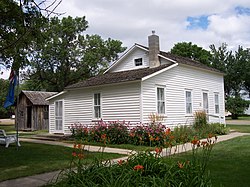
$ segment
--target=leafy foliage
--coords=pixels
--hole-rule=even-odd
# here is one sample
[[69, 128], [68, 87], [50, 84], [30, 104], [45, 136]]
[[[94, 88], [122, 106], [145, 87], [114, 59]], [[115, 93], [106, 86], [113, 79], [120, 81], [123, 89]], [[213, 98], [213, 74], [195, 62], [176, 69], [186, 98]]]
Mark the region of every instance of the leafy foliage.
[[231, 97], [227, 98], [226, 105], [227, 110], [231, 112], [232, 116], [232, 119], [238, 119], [238, 116], [244, 113], [245, 109], [247, 109], [249, 107], [250, 103], [250, 101], [247, 101], [238, 96], [234, 97]]
[[210, 65], [211, 61], [211, 57], [212, 57], [209, 51], [206, 50], [201, 47], [197, 46], [196, 44], [192, 44], [192, 42], [183, 42], [175, 44], [173, 48], [171, 49], [171, 53], [174, 54], [185, 57], [187, 57], [205, 64], [208, 65]]
[[13, 107], [10, 107], [8, 110], [3, 107], [4, 103], [6, 99], [7, 94], [9, 85], [9, 81], [8, 80], [0, 79], [0, 85], [1, 89], [0, 96], [0, 118], [9, 118], [12, 113], [13, 115], [14, 111]]
[[44, 18], [41, 13], [35, 5], [33, 1], [29, 1], [25, 0], [23, 1], [8, 0], [6, 1], [0, 1], [0, 12], [1, 16], [0, 21], [1, 29], [0, 36], [1, 40], [0, 45], [0, 49], [1, 57], [0, 55], [1, 65], [7, 68], [11, 67], [11, 66], [15, 69], [21, 68], [25, 67], [28, 63], [27, 53], [31, 50], [30, 46], [32, 42], [36, 39], [40, 32], [40, 28], [43, 22]]
[[60, 19], [56, 17], [50, 19], [47, 23], [43, 25], [43, 40], [34, 44], [34, 52], [30, 56], [32, 62], [28, 72], [23, 76], [29, 79], [26, 86], [31, 90], [44, 89], [50, 91], [62, 91], [67, 86], [98, 74], [108, 67], [108, 63], [117, 59], [118, 57], [118, 53], [122, 52], [126, 49], [121, 46], [122, 42], [110, 39], [104, 40], [98, 35], [84, 35], [84, 31], [88, 28], [88, 23], [85, 19], [85, 17], [80, 17], [72, 18], [71, 16]]
[[225, 125], [217, 124], [201, 124], [196, 127], [181, 126], [177, 127], [172, 131], [159, 123], [159, 124], [151, 123], [153, 124], [141, 124], [131, 128], [129, 123], [121, 122], [120, 121], [108, 122], [101, 121], [94, 126], [89, 127], [80, 123], [75, 123], [70, 126], [70, 130], [72, 133], [72, 137], [78, 141], [89, 142], [99, 142], [105, 145], [110, 144], [127, 144], [147, 146], [156, 147], [171, 147], [178, 144], [182, 143], [186, 143], [191, 141], [192, 137], [196, 136], [200, 138], [206, 138], [210, 134], [214, 135], [219, 134], [228, 134], [228, 129], [223, 126]]
[[[116, 163], [112, 164], [111, 162], [102, 162], [98, 160], [86, 166], [84, 158], [84, 155], [80, 156], [74, 151], [72, 154], [73, 157], [71, 167], [67, 172], [61, 174], [59, 178], [55, 183], [52, 183], [48, 186], [127, 186], [179, 186], [177, 187], [186, 186], [211, 186], [211, 181], [207, 171], [207, 167], [212, 149], [215, 142], [208, 138], [207, 141], [201, 142], [195, 138], [192, 142], [192, 155], [190, 160], [179, 161], [177, 162], [170, 157], [163, 159], [161, 156], [161, 149], [155, 149], [155, 153], [151, 152], [141, 152], [131, 155], [125, 160], [120, 160]], [[79, 144], [80, 153], [83, 146]]]
[[195, 129], [199, 129], [204, 128], [206, 127], [208, 123], [207, 120], [207, 116], [205, 111], [195, 111], [195, 117], [193, 126]]

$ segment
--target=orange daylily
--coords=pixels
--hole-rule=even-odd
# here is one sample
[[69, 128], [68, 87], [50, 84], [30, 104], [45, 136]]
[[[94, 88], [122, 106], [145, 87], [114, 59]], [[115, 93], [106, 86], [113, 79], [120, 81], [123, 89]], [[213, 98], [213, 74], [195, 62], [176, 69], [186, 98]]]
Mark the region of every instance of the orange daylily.
[[177, 164], [180, 169], [182, 169], [184, 166], [184, 164], [178, 161], [178, 163]]
[[133, 169], [137, 171], [138, 171], [142, 170], [143, 172], [144, 167], [141, 165], [136, 165], [136, 167], [135, 165]]
[[162, 148], [161, 147], [159, 148], [155, 148], [155, 152], [158, 154], [160, 154], [162, 152]]

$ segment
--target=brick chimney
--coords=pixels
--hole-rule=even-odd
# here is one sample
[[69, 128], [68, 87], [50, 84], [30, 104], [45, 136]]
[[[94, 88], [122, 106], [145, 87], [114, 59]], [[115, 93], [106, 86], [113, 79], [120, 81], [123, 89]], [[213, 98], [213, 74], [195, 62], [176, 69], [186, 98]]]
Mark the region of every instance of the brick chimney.
[[152, 35], [148, 36], [148, 40], [149, 54], [149, 64], [150, 68], [160, 66], [160, 62], [158, 57], [159, 51], [160, 53], [159, 44], [159, 36], [155, 35], [155, 31], [152, 31]]

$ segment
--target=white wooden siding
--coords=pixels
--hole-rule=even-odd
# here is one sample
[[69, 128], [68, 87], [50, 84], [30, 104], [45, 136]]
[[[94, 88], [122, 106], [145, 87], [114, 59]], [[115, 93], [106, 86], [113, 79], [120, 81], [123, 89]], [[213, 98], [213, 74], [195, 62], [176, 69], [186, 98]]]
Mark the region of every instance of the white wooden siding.
[[[139, 48], [136, 48], [132, 51], [131, 51], [130, 55], [127, 56], [123, 59], [116, 65], [111, 69], [110, 70], [109, 72], [116, 72], [129, 70], [143, 68], [148, 67], [149, 65], [148, 53], [143, 50]], [[134, 61], [135, 58], [142, 58], [143, 60], [143, 65], [141, 66], [135, 66]]]
[[137, 83], [127, 84], [122, 85], [115, 87], [114, 86], [104, 87], [102, 90], [102, 116], [104, 121], [124, 120], [128, 122], [135, 123], [140, 121], [140, 84], [138, 81]]
[[[179, 124], [192, 124], [193, 120], [193, 116], [186, 116], [185, 105], [185, 90], [187, 89], [192, 91], [193, 108], [193, 112], [197, 111], [202, 109], [202, 91], [207, 89], [209, 100], [209, 113], [213, 114], [215, 113], [214, 104], [214, 92], [219, 92], [220, 111], [220, 115], [224, 117], [224, 100], [223, 79], [222, 75], [214, 74], [210, 72], [199, 70], [192, 67], [180, 65], [156, 76], [146, 80], [142, 84], [142, 91], [143, 95], [142, 104], [143, 122], [147, 122], [149, 121], [148, 117], [151, 112], [156, 113], [156, 100], [155, 87], [158, 85], [166, 85], [166, 114], [164, 120], [164, 124], [171, 126], [175, 126]], [[222, 120], [223, 124], [226, 121]]]
[[50, 102], [49, 107], [49, 133], [53, 133], [55, 129], [55, 107], [54, 102]]
[[[88, 88], [76, 90], [68, 91], [64, 96], [64, 133], [66, 134], [70, 133], [69, 127], [73, 124], [78, 122], [84, 125], [93, 125], [93, 95], [95, 93], [101, 93], [101, 116], [104, 121], [114, 121], [118, 120], [122, 121], [124, 120], [128, 122], [129, 120], [131, 123], [140, 122], [140, 83], [138, 82], [136, 83], [132, 83], [116, 85], [105, 86], [101, 86], [98, 88]], [[51, 100], [50, 109], [50, 133], [53, 133], [55, 131], [54, 118], [54, 111], [53, 102]]]

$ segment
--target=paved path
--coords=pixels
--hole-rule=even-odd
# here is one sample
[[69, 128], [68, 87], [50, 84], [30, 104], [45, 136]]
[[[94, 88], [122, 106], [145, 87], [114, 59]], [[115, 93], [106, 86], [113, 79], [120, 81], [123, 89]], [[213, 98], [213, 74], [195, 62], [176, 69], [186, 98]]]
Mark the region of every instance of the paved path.
[[[46, 184], [56, 178], [60, 172], [61, 171], [54, 171], [56, 172], [52, 172], [36, 175], [10, 180], [0, 182], [0, 187], [38, 187]], [[25, 139], [21, 138], [20, 140], [29, 142], [56, 145], [64, 146], [68, 147], [72, 147], [72, 144], [60, 142], [30, 139]], [[217, 142], [225, 141], [233, 138], [246, 135], [250, 135], [250, 133], [242, 133], [234, 132], [227, 135], [219, 136]], [[130, 154], [131, 150], [112, 148], [105, 148], [104, 151], [107, 152], [111, 153]], [[177, 146], [176, 150], [178, 150], [175, 152], [171, 152], [171, 154], [184, 152], [192, 149], [191, 143], [188, 143], [184, 145], [186, 146], [181, 145]], [[93, 146], [87, 146], [88, 151], [98, 151], [101, 147]], [[169, 154], [168, 150], [164, 149], [162, 153], [163, 156]], [[113, 162], [117, 162], [119, 160], [124, 160], [128, 157], [124, 157], [122, 158], [112, 160]], [[182, 148], [185, 147], [185, 149]]]
[[250, 120], [233, 120], [229, 119], [231, 120], [226, 120], [226, 124], [242, 125], [250, 125]]

